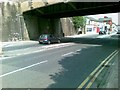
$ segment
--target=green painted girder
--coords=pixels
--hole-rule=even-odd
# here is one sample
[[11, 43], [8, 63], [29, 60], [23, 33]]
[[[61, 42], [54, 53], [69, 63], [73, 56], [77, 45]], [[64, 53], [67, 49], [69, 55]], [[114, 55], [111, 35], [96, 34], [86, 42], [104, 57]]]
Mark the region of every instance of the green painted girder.
[[65, 17], [76, 16], [91, 15], [94, 14], [109, 13], [119, 12], [119, 9], [118, 8], [120, 7], [119, 2], [71, 2], [63, 3], [65, 2], [61, 2], [56, 4], [50, 5], [48, 5], [40, 8], [34, 9], [23, 13], [26, 14], [27, 14], [39, 16], [51, 18], [54, 17], [52, 18], [59, 17], [57, 18], [61, 17]]

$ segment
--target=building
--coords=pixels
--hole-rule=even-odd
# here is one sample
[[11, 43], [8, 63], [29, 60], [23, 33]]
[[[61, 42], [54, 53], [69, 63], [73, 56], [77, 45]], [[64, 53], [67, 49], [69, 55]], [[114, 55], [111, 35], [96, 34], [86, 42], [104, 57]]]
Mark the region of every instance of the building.
[[98, 33], [99, 32], [98, 29], [98, 24], [99, 24], [98, 20], [95, 19], [91, 17], [86, 17], [86, 33]]
[[104, 31], [104, 29], [107, 33], [111, 33], [112, 31], [116, 31], [117, 30], [117, 26], [113, 21], [112, 23], [112, 18], [105, 16], [103, 17], [105, 18], [94, 19], [96, 18], [90, 17], [86, 17], [87, 20], [86, 25], [86, 29], [87, 33], [99, 33], [99, 31]]

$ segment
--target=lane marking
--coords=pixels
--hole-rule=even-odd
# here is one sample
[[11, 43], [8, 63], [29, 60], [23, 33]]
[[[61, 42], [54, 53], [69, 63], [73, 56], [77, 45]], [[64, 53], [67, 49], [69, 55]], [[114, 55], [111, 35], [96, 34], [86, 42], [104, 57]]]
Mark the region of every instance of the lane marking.
[[76, 54], [80, 51], [82, 50], [80, 49], [79, 49], [74, 52], [70, 52], [62, 55], [62, 57], [64, 57], [72, 54]]
[[10, 72], [6, 73], [2, 75], [0, 75], [0, 78], [14, 73], [27, 69], [38, 65], [44, 63], [48, 62], [47, 61], [46, 59], [45, 61], [43, 61], [30, 65], [26, 67], [21, 68]]
[[94, 82], [98, 76], [102, 71], [105, 67], [107, 65], [108, 65], [109, 62], [117, 55], [119, 51], [118, 51], [105, 63], [104, 67], [101, 68], [96, 74], [93, 78], [88, 84], [86, 87], [86, 88], [90, 88], [91, 86]]
[[82, 50], [83, 49], [79, 49], [75, 52], [78, 52]]
[[63, 57], [73, 54], [75, 52], [70, 52], [62, 55]]
[[81, 86], [80, 84], [78, 88], [83, 88], [84, 85], [90, 80], [91, 76], [93, 76], [100, 67], [104, 64], [106, 60], [110, 58], [113, 54], [117, 52], [117, 50], [116, 50], [110, 54], [106, 59], [102, 61], [100, 65], [88, 76], [81, 84]]
[[118, 50], [109, 60], [104, 64], [107, 65], [108, 65], [111, 60], [120, 52]]

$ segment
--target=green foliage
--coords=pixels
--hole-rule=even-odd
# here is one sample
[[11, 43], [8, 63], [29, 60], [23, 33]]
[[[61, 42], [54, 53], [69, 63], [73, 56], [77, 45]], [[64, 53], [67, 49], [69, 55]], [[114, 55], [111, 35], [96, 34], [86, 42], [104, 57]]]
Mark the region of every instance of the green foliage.
[[75, 16], [77, 17], [72, 17], [72, 18], [74, 25], [74, 26], [76, 29], [81, 27], [82, 29], [86, 24], [86, 18], [82, 16]]

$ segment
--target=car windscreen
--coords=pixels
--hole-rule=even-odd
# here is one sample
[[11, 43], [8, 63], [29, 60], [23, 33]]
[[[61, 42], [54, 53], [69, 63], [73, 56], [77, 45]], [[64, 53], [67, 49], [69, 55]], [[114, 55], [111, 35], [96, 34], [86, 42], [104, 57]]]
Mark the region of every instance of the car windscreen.
[[40, 35], [40, 38], [47, 38], [49, 36], [47, 35]]

